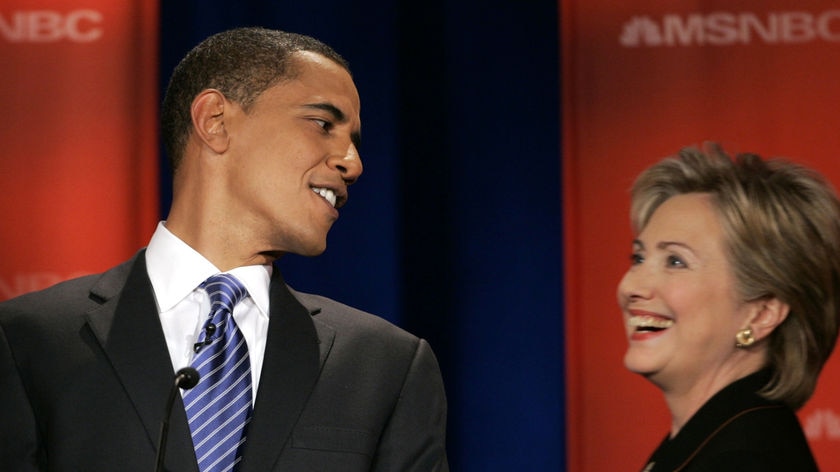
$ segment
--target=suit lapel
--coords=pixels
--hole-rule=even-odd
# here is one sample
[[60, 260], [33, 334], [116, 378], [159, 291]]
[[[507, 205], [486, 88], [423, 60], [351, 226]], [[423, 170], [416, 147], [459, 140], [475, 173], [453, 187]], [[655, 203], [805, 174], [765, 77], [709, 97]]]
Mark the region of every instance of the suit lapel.
[[[100, 308], [88, 313], [88, 321], [147, 431], [151, 447], [156, 451], [167, 398], [173, 383], [174, 374], [157, 312], [153, 292], [146, 269], [144, 251], [141, 251], [133, 260], [106, 274], [91, 292], [92, 297], [103, 302]], [[170, 422], [165, 464], [167, 469], [181, 471], [197, 471], [192, 443], [182, 402], [177, 395]]]
[[316, 330], [310, 310], [303, 306], [292, 294], [286, 285], [279, 270], [275, 267], [270, 288], [270, 319], [263, 365], [253, 417], [249, 426], [248, 437], [240, 472], [264, 472], [270, 470], [288, 444], [290, 434], [318, 378], [321, 366], [328, 354], [334, 335], [329, 329]]

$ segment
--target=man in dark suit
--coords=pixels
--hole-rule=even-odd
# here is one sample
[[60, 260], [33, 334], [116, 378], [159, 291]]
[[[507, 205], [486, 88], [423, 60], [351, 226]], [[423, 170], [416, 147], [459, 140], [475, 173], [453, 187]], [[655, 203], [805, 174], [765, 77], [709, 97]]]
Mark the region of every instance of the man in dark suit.
[[[0, 304], [0, 471], [150, 471], [155, 468], [160, 432], [175, 371], [190, 365], [211, 334], [207, 319], [211, 304], [204, 280], [221, 272], [239, 279], [248, 295], [232, 309], [231, 319], [247, 344], [251, 413], [242, 431], [242, 446], [227, 471], [448, 471], [445, 447], [446, 400], [437, 361], [427, 343], [381, 319], [322, 297], [299, 293], [288, 287], [273, 262], [284, 254], [318, 255], [326, 248], [326, 235], [347, 198], [347, 188], [363, 172], [359, 154], [359, 97], [345, 61], [329, 47], [309, 37], [258, 28], [242, 28], [211, 36], [187, 55], [174, 72], [163, 104], [163, 135], [174, 173], [173, 202], [167, 221], [160, 223], [147, 248], [126, 262], [100, 275], [83, 277]], [[191, 433], [193, 426], [178, 394], [171, 414], [164, 468], [173, 471], [216, 470], [198, 465]]]

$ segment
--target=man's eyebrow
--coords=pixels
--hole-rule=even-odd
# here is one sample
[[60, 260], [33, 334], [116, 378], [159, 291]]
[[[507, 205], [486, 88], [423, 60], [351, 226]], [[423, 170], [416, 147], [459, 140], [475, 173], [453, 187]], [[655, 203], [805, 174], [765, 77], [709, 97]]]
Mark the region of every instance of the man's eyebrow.
[[306, 104], [302, 106], [305, 108], [316, 109], [325, 111], [331, 114], [336, 121], [340, 122], [344, 122], [347, 118], [343, 111], [334, 105], [325, 102], [323, 103], [316, 103]]
[[[303, 105], [304, 108], [322, 110], [327, 112], [332, 115], [337, 122], [342, 123], [347, 121], [347, 117], [341, 109], [330, 103], [326, 102], [320, 102], [316, 103], [312, 103]], [[361, 148], [361, 136], [359, 132], [353, 132], [351, 135], [351, 140], [358, 151]]]

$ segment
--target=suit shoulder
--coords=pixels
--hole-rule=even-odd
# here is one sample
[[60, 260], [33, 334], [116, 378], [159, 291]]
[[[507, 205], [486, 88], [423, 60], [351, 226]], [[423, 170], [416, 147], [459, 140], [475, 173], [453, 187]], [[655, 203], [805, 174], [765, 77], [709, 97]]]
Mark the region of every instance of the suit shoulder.
[[303, 306], [307, 308], [313, 315], [314, 320], [328, 325], [334, 329], [347, 335], [376, 338], [381, 338], [415, 345], [420, 341], [418, 337], [389, 321], [383, 318], [323, 296], [319, 295], [299, 292], [292, 290], [293, 294]]
[[[382, 392], [389, 391], [396, 396], [402, 389], [433, 391], [428, 397], [443, 398], [442, 378], [436, 356], [428, 342], [382, 318], [319, 295], [292, 292], [299, 302], [308, 309], [320, 339], [321, 348], [330, 351], [329, 360], [324, 367], [324, 376], [334, 379], [347, 379], [338, 384], [362, 384], [379, 385], [376, 389]], [[413, 382], [420, 382], [423, 386], [406, 387]]]
[[130, 265], [130, 260], [103, 273], [87, 275], [61, 282], [44, 289], [24, 294], [0, 303], [0, 322], [8, 322], [25, 317], [29, 319], [37, 319], [41, 317], [51, 317], [61, 314], [85, 311], [100, 304], [104, 300], [118, 293]]
[[88, 275], [61, 282], [44, 289], [24, 294], [0, 303], [0, 314], [8, 316], [14, 313], [23, 312], [38, 312], [51, 311], [58, 308], [66, 309], [73, 305], [75, 301], [87, 299], [91, 287], [99, 275]]

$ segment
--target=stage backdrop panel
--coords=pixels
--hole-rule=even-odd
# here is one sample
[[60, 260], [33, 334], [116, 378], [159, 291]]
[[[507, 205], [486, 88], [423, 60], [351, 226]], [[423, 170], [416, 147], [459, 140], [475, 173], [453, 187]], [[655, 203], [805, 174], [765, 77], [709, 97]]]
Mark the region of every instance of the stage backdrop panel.
[[0, 9], [0, 98], [5, 116], [0, 131], [3, 155], [0, 161], [0, 211], [4, 220], [0, 234], [0, 301], [74, 276], [102, 270], [132, 255], [150, 237], [158, 217], [157, 64], [158, 1], [150, 0], [113, 1], [109, 0], [4, 0]]
[[[563, 70], [565, 238], [567, 287], [569, 471], [638, 470], [669, 429], [669, 417], [660, 392], [647, 381], [624, 370], [622, 360], [626, 344], [615, 294], [617, 283], [629, 265], [632, 234], [628, 223], [629, 189], [635, 176], [645, 167], [687, 145], [699, 145], [708, 140], [720, 142], [731, 153], [749, 151], [768, 156], [785, 156], [818, 169], [840, 185], [840, 5], [830, 1], [675, 1], [561, 0]], [[840, 470], [840, 354], [835, 354], [825, 369], [816, 393], [799, 415], [822, 470]]]

